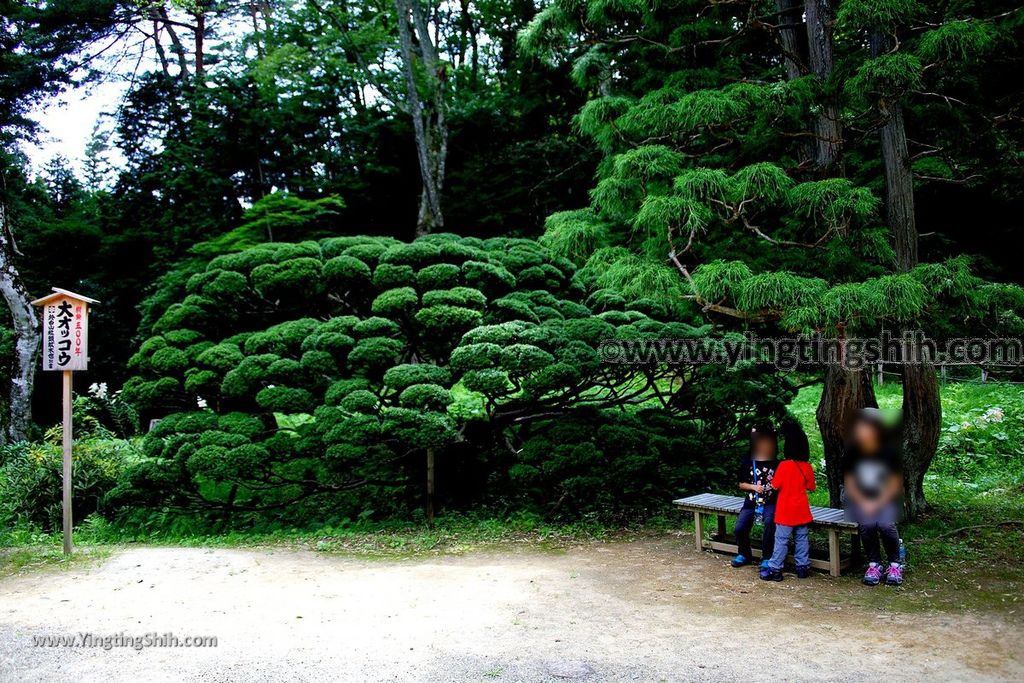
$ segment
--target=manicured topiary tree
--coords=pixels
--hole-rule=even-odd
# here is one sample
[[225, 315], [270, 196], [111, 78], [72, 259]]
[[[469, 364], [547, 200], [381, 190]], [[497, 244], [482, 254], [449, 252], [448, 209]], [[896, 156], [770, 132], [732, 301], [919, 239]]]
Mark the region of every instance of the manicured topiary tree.
[[136, 374], [124, 391], [147, 415], [163, 418], [145, 440], [146, 460], [136, 469], [130, 486], [119, 493], [169, 504], [244, 510], [283, 506], [305, 498], [334, 494], [351, 512], [398, 513], [423, 502], [423, 479], [432, 493], [435, 459], [449, 500], [526, 505], [568, 516], [585, 509], [611, 513], [662, 504], [681, 487], [695, 488], [730, 468], [741, 427], [756, 417], [780, 414], [790, 393], [787, 383], [751, 365], [733, 368], [603, 363], [597, 349], [606, 340], [705, 337], [711, 330], [671, 321], [676, 311], [602, 285], [600, 278], [530, 240], [461, 238], [433, 234], [408, 244], [386, 238], [347, 237], [295, 244], [268, 244], [215, 258], [188, 280], [181, 300], [164, 307], [131, 364]]

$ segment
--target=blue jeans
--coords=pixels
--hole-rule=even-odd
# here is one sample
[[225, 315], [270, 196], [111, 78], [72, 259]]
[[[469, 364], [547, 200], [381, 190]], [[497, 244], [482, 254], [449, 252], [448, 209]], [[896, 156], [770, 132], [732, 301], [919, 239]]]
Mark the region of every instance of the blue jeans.
[[809, 546], [809, 525], [789, 526], [778, 524], [776, 528], [774, 550], [769, 563], [770, 568], [777, 571], [783, 568], [788, 549], [789, 539], [795, 535], [794, 557], [797, 567], [810, 567]]
[[[741, 509], [734, 527], [734, 531], [738, 548], [737, 553], [749, 559], [753, 558], [750, 540], [750, 532], [755, 520], [755, 509], [751, 507]], [[762, 557], [766, 557], [773, 551], [775, 540], [775, 530], [776, 526], [774, 522], [775, 504], [768, 504], [764, 506], [763, 514]]]

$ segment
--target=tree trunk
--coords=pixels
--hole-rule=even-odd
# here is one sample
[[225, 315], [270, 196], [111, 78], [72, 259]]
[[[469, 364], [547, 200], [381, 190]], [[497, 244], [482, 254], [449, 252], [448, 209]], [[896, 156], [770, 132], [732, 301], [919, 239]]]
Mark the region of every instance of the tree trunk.
[[428, 448], [426, 454], [426, 515], [428, 527], [433, 529], [434, 525], [434, 502], [435, 480], [435, 450], [432, 448]]
[[803, 12], [801, 0], [775, 0], [777, 19], [779, 26], [779, 42], [782, 49], [787, 80], [794, 80], [802, 76], [803, 59], [806, 49], [801, 43], [801, 33], [797, 25]]
[[161, 41], [160, 33], [161, 27], [155, 17], [152, 21], [153, 39], [154, 45], [163, 74], [169, 78], [170, 76], [169, 65], [166, 54]]
[[[833, 3], [829, 0], [805, 0], [804, 6], [807, 40], [807, 52], [810, 71], [818, 81], [822, 93], [813, 126], [814, 138], [812, 156], [817, 175], [821, 177], [842, 177], [845, 173], [842, 157], [843, 130], [835, 98], [830, 89], [834, 62], [833, 28], [835, 20]], [[826, 369], [822, 393], [816, 413], [816, 419], [822, 435], [826, 474], [831, 506], [841, 507], [841, 488], [843, 479], [842, 460], [849, 428], [856, 413], [866, 407], [878, 407], [869, 371], [847, 369], [842, 361], [844, 326], [838, 325], [840, 342], [838, 364], [830, 364]]]
[[941, 407], [938, 382], [934, 366], [928, 362], [916, 365], [903, 365], [903, 427], [902, 442], [906, 508], [909, 517], [916, 517], [927, 511], [928, 505], [924, 495], [923, 482], [938, 447], [941, 428]]
[[205, 62], [205, 33], [206, 29], [205, 22], [205, 13], [201, 11], [195, 15], [195, 72], [197, 80], [201, 82], [205, 69], [204, 60]]
[[897, 103], [889, 103], [882, 101], [879, 106], [886, 120], [880, 131], [886, 186], [886, 214], [893, 236], [897, 271], [907, 272], [918, 264], [918, 243], [913, 192], [913, 179], [901, 106]]
[[[417, 154], [423, 186], [417, 223], [417, 235], [427, 234], [444, 226], [441, 202], [446, 163], [448, 134], [445, 113], [443, 74], [424, 14], [418, 0], [394, 0], [397, 18], [401, 58], [410, 112], [412, 117]], [[417, 46], [423, 65], [422, 73], [426, 82], [425, 98], [421, 96], [416, 79]], [[413, 30], [417, 37], [414, 45]]]
[[[937, 449], [941, 427], [941, 403], [934, 365], [927, 362], [915, 362], [905, 351], [902, 377], [903, 409], [902, 453], [908, 515], [914, 518], [928, 509], [923, 490], [923, 480]], [[913, 191], [913, 177], [900, 102], [883, 100], [877, 104], [883, 119], [880, 136], [886, 184], [886, 216], [893, 236], [897, 271], [906, 273], [918, 264], [918, 242]], [[877, 31], [870, 38], [872, 56], [880, 56], [893, 48], [893, 38]]]
[[165, 28], [172, 43], [172, 50], [175, 54], [179, 68], [179, 79], [184, 81], [188, 76], [188, 71], [185, 48], [176, 31], [166, 8], [161, 6], [156, 10]]
[[833, 42], [834, 10], [832, 0], [806, 0], [804, 7], [808, 41], [808, 53], [811, 71], [815, 76], [824, 95], [819, 102], [819, 110], [814, 123], [815, 143], [815, 166], [826, 175], [843, 175], [842, 169], [837, 167], [841, 160], [842, 128], [836, 101], [830, 90], [833, 71]]
[[[842, 457], [848, 428], [857, 410], [877, 405], [869, 373], [848, 369], [841, 365], [831, 364], [826, 367], [822, 393], [816, 412], [816, 420], [822, 436], [830, 501], [833, 506], [840, 506], [840, 488], [842, 481]], [[833, 10], [828, 0], [804, 0], [801, 8], [800, 0], [775, 0], [780, 26], [780, 40], [788, 78], [792, 80], [803, 75], [802, 62], [805, 56], [812, 72], [824, 85], [832, 77], [833, 51], [832, 28], [834, 21]], [[799, 150], [802, 161], [812, 159], [818, 175], [824, 177], [843, 175], [844, 171], [841, 161], [843, 132], [834, 100], [827, 96], [823, 101], [813, 124], [815, 143]], [[806, 24], [806, 45], [797, 31], [789, 26], [799, 20], [801, 10]]]
[[816, 413], [817, 423], [821, 432], [825, 459], [825, 467], [831, 506], [840, 507], [840, 488], [843, 480], [842, 459], [848, 429], [857, 412], [866, 407], [878, 407], [869, 374], [860, 370], [848, 370], [840, 365], [832, 364], [827, 367], [822, 394]]
[[4, 430], [0, 435], [0, 441], [12, 442], [26, 440], [31, 422], [31, 400], [37, 366], [41, 325], [35, 310], [31, 304], [31, 299], [23, 285], [13, 261], [16, 252], [16, 248], [7, 218], [5, 205], [0, 204], [0, 291], [10, 311], [15, 338], [15, 355], [9, 395], [8, 413]]

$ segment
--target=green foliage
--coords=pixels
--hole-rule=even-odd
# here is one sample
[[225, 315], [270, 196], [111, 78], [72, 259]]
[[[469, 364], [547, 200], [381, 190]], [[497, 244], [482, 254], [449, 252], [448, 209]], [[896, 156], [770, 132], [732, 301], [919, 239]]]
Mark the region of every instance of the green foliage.
[[922, 58], [929, 61], [952, 60], [962, 63], [971, 63], [984, 57], [986, 52], [992, 48], [996, 41], [995, 32], [990, 24], [984, 22], [963, 20], [945, 23], [934, 29], [926, 32], [921, 36], [918, 53]]
[[832, 228], [845, 229], [855, 221], [866, 221], [876, 215], [879, 205], [879, 199], [868, 189], [854, 186], [852, 182], [844, 178], [835, 178], [819, 181], [806, 182], [795, 186], [790, 194], [790, 203], [798, 211], [815, 221]]
[[[58, 431], [43, 443], [22, 442], [5, 446], [0, 451], [0, 523], [7, 525], [25, 525], [44, 530], [61, 529], [62, 451]], [[108, 494], [126, 481], [127, 472], [141, 458], [130, 442], [102, 436], [76, 439], [73, 463], [73, 518], [80, 521], [97, 512], [109, 514], [113, 509], [107, 500]]]
[[[688, 462], [696, 451], [709, 458], [724, 449], [718, 436], [705, 449], [696, 446], [715, 432], [683, 425], [715, 423], [738, 436], [737, 422], [750, 419], [749, 409], [780, 411], [788, 386], [764, 372], [697, 369], [680, 381], [678, 367], [602, 368], [596, 348], [607, 339], [692, 334], [692, 329], [652, 317], [671, 315], [670, 308], [639, 296], [681, 297], [678, 277], [667, 266], [622, 252], [597, 250], [590, 259], [596, 270], [577, 279], [574, 263], [527, 239], [477, 240], [434, 234], [407, 245], [371, 238], [262, 246], [214, 259], [193, 278], [195, 316], [160, 316], [160, 332], [144, 342], [132, 362], [140, 376], [124, 390], [145, 415], [164, 418], [143, 441], [145, 455], [110, 499], [121, 505], [166, 505], [233, 510], [271, 508], [308, 499], [326, 500], [353, 515], [371, 509], [378, 515], [404, 514], [420, 500], [423, 450], [435, 448], [440, 481], [447, 481], [451, 505], [472, 505], [504, 497], [540, 507], [571, 490], [566, 516], [597, 509], [598, 501], [617, 500], [605, 514], [616, 515], [648, 505], [680, 482], [677, 471], [656, 464], [670, 453], [673, 462]], [[601, 458], [588, 464], [585, 477], [567, 460], [539, 478], [527, 475], [560, 425], [572, 423], [600, 435]], [[586, 500], [586, 495], [623, 478], [631, 494]], [[240, 291], [208, 288], [226, 272], [240, 273], [246, 283]], [[667, 435], [663, 447], [645, 446], [639, 436], [655, 424]], [[628, 430], [632, 451], [625, 447], [622, 409], [646, 411]], [[522, 457], [494, 446], [523, 440]], [[388, 267], [404, 279], [398, 288], [379, 275]], [[678, 435], [689, 430], [689, 447], [677, 451]], [[652, 370], [660, 377], [637, 394]], [[305, 278], [327, 271], [314, 288]], [[478, 477], [489, 485], [458, 484]], [[747, 392], [755, 392], [765, 400], [750, 402]], [[588, 301], [600, 302], [598, 315]]]
[[840, 4], [837, 13], [837, 18], [840, 25], [847, 29], [874, 30], [893, 32], [899, 27], [908, 25], [914, 19], [922, 14], [924, 9], [923, 5], [916, 0], [856, 0]]
[[589, 209], [558, 212], [548, 217], [545, 223], [545, 232], [540, 242], [555, 254], [568, 259], [578, 265], [583, 263], [599, 248], [607, 244], [607, 229]]
[[625, 297], [635, 299], [648, 298], [665, 302], [671, 306], [676, 305], [683, 293], [683, 288], [678, 275], [672, 268], [660, 262], [630, 255], [612, 263], [597, 276], [596, 281], [599, 287], [612, 289], [621, 292]]
[[850, 92], [872, 99], [898, 100], [921, 86], [923, 67], [919, 59], [914, 55], [906, 53], [893, 53], [884, 55], [865, 61], [848, 84]]
[[310, 200], [284, 192], [276, 192], [267, 195], [255, 202], [243, 215], [241, 225], [212, 240], [197, 244], [192, 250], [196, 254], [206, 256], [238, 251], [251, 247], [263, 242], [278, 241], [299, 241], [317, 236], [325, 231], [326, 225], [336, 219], [346, 204], [341, 198], [333, 195]]
[[709, 301], [734, 300], [738, 299], [743, 283], [751, 278], [753, 274], [750, 269], [745, 263], [738, 261], [727, 262], [719, 260], [703, 264], [695, 270], [692, 276], [693, 286], [696, 294]]
[[953, 477], [960, 480], [977, 478], [984, 473], [998, 473], [1004, 476], [1012, 474], [1020, 476], [1024, 471], [1024, 395], [1016, 386], [995, 384], [987, 386], [966, 383], [943, 386], [943, 425], [934, 472], [937, 477]]
[[787, 192], [793, 185], [792, 179], [779, 167], [773, 163], [764, 162], [743, 167], [731, 178], [732, 194], [737, 202], [755, 200], [771, 203], [776, 203], [782, 200]]
[[[930, 473], [926, 476], [925, 487], [930, 499], [935, 501], [961, 488], [991, 496], [991, 491], [980, 487], [978, 483], [994, 478], [1004, 483], [1024, 480], [1024, 395], [1017, 385], [994, 382], [983, 384], [976, 381], [952, 382], [941, 385], [942, 425], [938, 448]], [[815, 412], [820, 396], [820, 385], [802, 389], [791, 407], [791, 412], [802, 422], [810, 440], [812, 460], [820, 478], [825, 470], [819, 463], [823, 456], [820, 435], [815, 428]], [[898, 409], [903, 401], [899, 382], [887, 383], [882, 386], [875, 386], [876, 397], [883, 409]], [[819, 501], [824, 505], [827, 501], [827, 488], [822, 478], [819, 483], [826, 491]]]
[[826, 283], [822, 280], [801, 277], [784, 271], [777, 271], [753, 275], [743, 282], [739, 292], [738, 305], [740, 309], [748, 312], [779, 311], [794, 307], [806, 305], [819, 299], [827, 289]]
[[[648, 243], [663, 244], [665, 237], [687, 236], [691, 233], [705, 232], [713, 217], [711, 210], [701, 202], [684, 197], [670, 196], [650, 196], [643, 203], [634, 220], [633, 226], [637, 231], [648, 235]], [[663, 245], [658, 251], [662, 253], [667, 251]]]

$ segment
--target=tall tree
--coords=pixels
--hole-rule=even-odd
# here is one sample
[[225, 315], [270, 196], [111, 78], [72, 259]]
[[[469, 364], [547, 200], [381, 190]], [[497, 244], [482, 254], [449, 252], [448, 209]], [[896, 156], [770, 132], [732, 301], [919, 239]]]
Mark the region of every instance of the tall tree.
[[105, 0], [59, 0], [55, 2], [11, 2], [3, 0], [0, 6], [0, 74], [0, 226], [0, 291], [10, 312], [15, 336], [15, 357], [2, 440], [18, 440], [26, 438], [31, 420], [31, 396], [35, 378], [39, 339], [39, 322], [16, 265], [19, 253], [14, 235], [17, 219], [11, 208], [24, 186], [22, 162], [15, 150], [17, 142], [35, 133], [36, 125], [27, 113], [43, 98], [55, 94], [72, 82], [76, 73], [82, 73], [76, 58], [84, 47], [113, 30], [116, 3]]
[[[844, 177], [843, 148], [843, 127], [834, 78], [835, 53], [833, 31], [836, 18], [833, 3], [828, 0], [807, 0], [802, 4], [781, 0], [777, 4], [780, 22], [779, 39], [788, 80], [792, 81], [809, 73], [817, 96], [811, 129], [813, 141], [808, 150], [800, 149], [815, 178]], [[832, 363], [824, 371], [822, 392], [816, 412], [816, 421], [821, 433], [831, 504], [840, 505], [842, 478], [841, 463], [849, 426], [859, 409], [877, 406], [870, 376], [863, 370]], [[842, 357], [846, 322], [841, 320], [837, 325], [837, 354]], [[804, 28], [804, 34], [795, 34], [795, 28]], [[798, 11], [802, 8], [803, 22]]]
[[14, 259], [18, 252], [4, 202], [0, 200], [0, 292], [9, 310], [15, 335], [15, 357], [7, 404], [5, 428], [0, 441], [18, 441], [26, 438], [31, 421], [31, 401], [38, 355], [40, 322], [14, 263]]
[[413, 124], [418, 161], [423, 185], [423, 190], [417, 222], [417, 234], [425, 234], [444, 227], [441, 197], [444, 183], [448, 149], [448, 133], [444, 85], [447, 78], [447, 67], [439, 61], [437, 48], [431, 35], [423, 0], [394, 0], [407, 105]]
[[[833, 501], [838, 503], [839, 459], [845, 428], [853, 411], [873, 402], [871, 388], [844, 339], [877, 332], [882, 325], [917, 325], [950, 303], [944, 297], [965, 295], [966, 287], [935, 287], [936, 273], [958, 273], [954, 279], [965, 283], [962, 264], [894, 267], [912, 237], [906, 224], [889, 234], [877, 225], [884, 212], [863, 149], [857, 149], [855, 173], [844, 178], [842, 149], [858, 145], [860, 130], [844, 136], [843, 117], [869, 119], [856, 100], [914, 78], [909, 63], [865, 64], [855, 33], [838, 57], [830, 3], [809, 0], [803, 4], [809, 67], [801, 68], [790, 21], [781, 18], [792, 7], [779, 2], [772, 23], [756, 15], [757, 5], [680, 2], [626, 9], [601, 2], [574, 3], [557, 0], [538, 15], [523, 37], [533, 50], [573, 60], [581, 72], [613, 74], [611, 84], [594, 83], [595, 98], [582, 109], [577, 123], [606, 153], [589, 209], [555, 214], [549, 220], [545, 241], [561, 254], [600, 271], [604, 282], [664, 299], [697, 303], [697, 310], [681, 304], [678, 315], [701, 315], [722, 324], [756, 325], [766, 331], [822, 333], [834, 340], [840, 366], [827, 369], [820, 416]], [[906, 464], [911, 513], [923, 510], [922, 475], [934, 452], [937, 421], [929, 396], [935, 377], [924, 366], [906, 372]], [[869, 15], [891, 15], [892, 3], [861, 0]], [[814, 161], [808, 165], [804, 145], [808, 121], [813, 121]], [[993, 299], [1004, 316], [1013, 297], [997, 294]], [[845, 71], [846, 91], [837, 88], [839, 63]], [[765, 35], [784, 50], [769, 56]], [[905, 188], [891, 199], [908, 205]], [[663, 262], [666, 252], [677, 278]], [[988, 293], [1004, 290], [986, 285]]]

